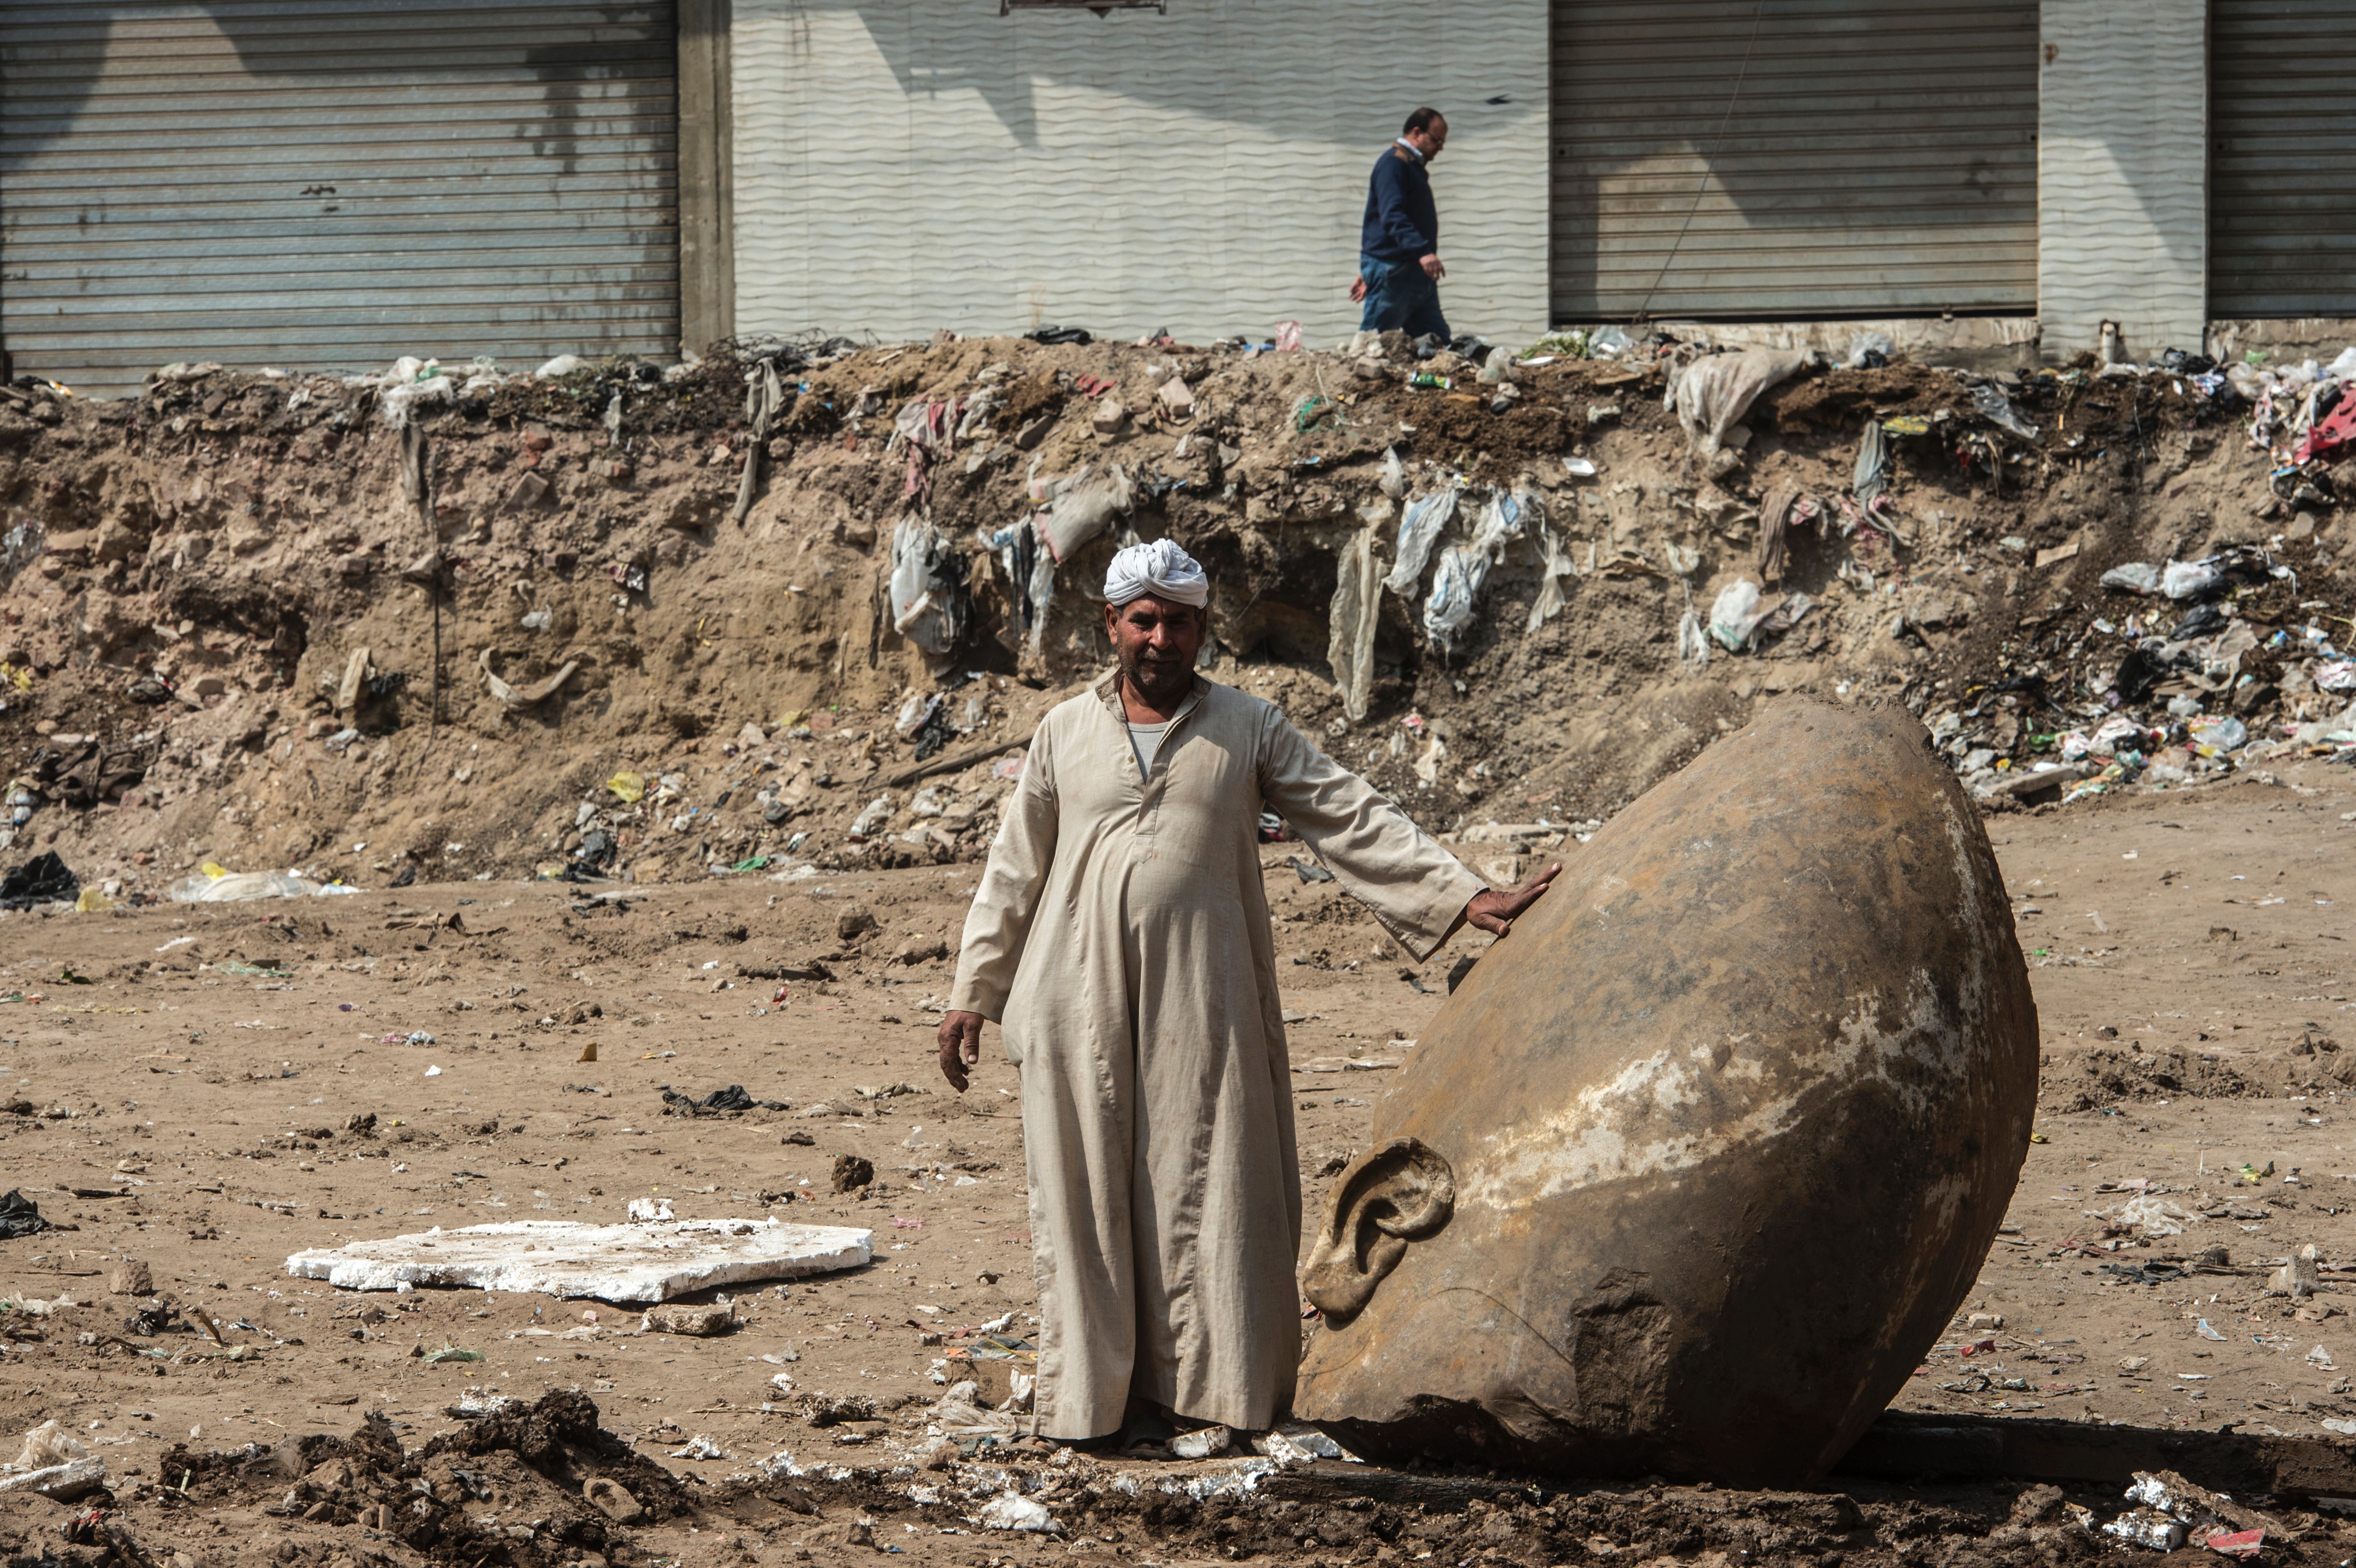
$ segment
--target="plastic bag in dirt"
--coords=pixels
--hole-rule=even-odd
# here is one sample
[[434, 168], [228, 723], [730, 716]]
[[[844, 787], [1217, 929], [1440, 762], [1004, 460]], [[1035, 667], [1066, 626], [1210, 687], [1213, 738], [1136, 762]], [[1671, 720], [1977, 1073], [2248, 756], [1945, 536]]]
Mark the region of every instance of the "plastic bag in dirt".
[[1452, 486], [1408, 502], [1397, 539], [1395, 563], [1383, 586], [1402, 597], [1411, 597], [1437, 539], [1456, 509], [1459, 496]]
[[1587, 339], [1587, 353], [1590, 358], [1616, 358], [1627, 355], [1634, 347], [1633, 341], [1625, 331], [1615, 325], [1607, 325], [1593, 332]]
[[19, 1452], [7, 1468], [20, 1472], [48, 1468], [89, 1456], [91, 1451], [55, 1420], [50, 1419], [26, 1431]]
[[894, 734], [905, 737], [914, 733], [926, 724], [942, 705], [942, 697], [938, 694], [916, 693], [909, 696], [904, 702], [895, 720]]
[[1703, 630], [1698, 613], [1688, 606], [1680, 619], [1677, 634], [1677, 650], [1680, 660], [1697, 667], [1706, 667], [1710, 660], [1708, 637]]
[[948, 536], [926, 521], [908, 517], [894, 528], [890, 589], [894, 629], [925, 652], [937, 656], [948, 652], [963, 631], [965, 603], [960, 583], [959, 560]]
[[2102, 587], [2148, 596], [2160, 591], [2162, 581], [2160, 569], [2147, 562], [2130, 562], [2106, 571], [2099, 580]]
[[2170, 560], [2161, 574], [2160, 592], [2172, 600], [2181, 601], [2211, 596], [2223, 591], [2228, 581], [2225, 571], [2213, 560], [2182, 562]]
[[1056, 1533], [1059, 1527], [1044, 1506], [1014, 1491], [1009, 1491], [981, 1508], [975, 1518], [985, 1529], [1044, 1534]]
[[2195, 747], [2205, 752], [2233, 752], [2247, 744], [2249, 737], [2245, 725], [2239, 719], [2223, 717], [2197, 720], [2188, 726], [2188, 736]]
[[1860, 331], [1852, 335], [1846, 366], [1851, 368], [1880, 368], [1888, 365], [1895, 354], [1895, 343], [1889, 334], [1877, 331]]
[[1708, 629], [1711, 636], [1729, 651], [1739, 651], [1747, 645], [1755, 628], [1763, 617], [1759, 609], [1761, 595], [1759, 586], [1746, 580], [1739, 580], [1723, 589], [1712, 606]]
[[1049, 482], [1050, 511], [1038, 528], [1051, 560], [1059, 565], [1108, 527], [1116, 515], [1129, 511], [1133, 502], [1133, 485], [1124, 470], [1116, 464], [1099, 472], [1086, 464], [1068, 477]]
[[1476, 598], [1487, 574], [1488, 560], [1469, 543], [1454, 546], [1442, 552], [1424, 610], [1423, 622], [1428, 635], [1445, 658], [1451, 651], [1454, 638], [1471, 620]]
[[2021, 418], [2002, 389], [1990, 382], [1982, 382], [1972, 387], [1971, 393], [1976, 411], [1984, 419], [2025, 440], [2036, 440], [2039, 428]]
[[1404, 497], [1408, 489], [1408, 476], [1404, 464], [1396, 447], [1387, 449], [1378, 481], [1379, 487], [1383, 494], [1395, 500]]
[[172, 901], [191, 902], [248, 901], [265, 899], [316, 896], [327, 890], [321, 883], [286, 872], [230, 873], [216, 878], [199, 874], [182, 879], [168, 886], [166, 896]]

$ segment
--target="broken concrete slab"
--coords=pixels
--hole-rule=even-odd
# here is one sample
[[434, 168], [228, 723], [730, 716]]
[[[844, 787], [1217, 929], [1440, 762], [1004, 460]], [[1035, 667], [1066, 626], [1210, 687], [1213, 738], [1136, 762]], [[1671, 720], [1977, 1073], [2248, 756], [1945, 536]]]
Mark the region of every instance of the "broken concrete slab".
[[732, 1331], [736, 1324], [733, 1306], [694, 1307], [682, 1304], [655, 1307], [644, 1315], [643, 1326], [649, 1331], [691, 1337], [714, 1337]]
[[73, 1459], [64, 1463], [0, 1477], [0, 1492], [30, 1491], [58, 1501], [70, 1500], [104, 1487], [107, 1468], [102, 1457], [93, 1456]]
[[685, 1294], [737, 1283], [796, 1277], [862, 1266], [873, 1257], [872, 1230], [792, 1224], [772, 1220], [729, 1219], [596, 1225], [573, 1221], [510, 1221], [372, 1241], [293, 1254], [286, 1262], [290, 1276], [326, 1280], [339, 1288], [374, 1290], [437, 1285], [629, 1302], [660, 1302]]

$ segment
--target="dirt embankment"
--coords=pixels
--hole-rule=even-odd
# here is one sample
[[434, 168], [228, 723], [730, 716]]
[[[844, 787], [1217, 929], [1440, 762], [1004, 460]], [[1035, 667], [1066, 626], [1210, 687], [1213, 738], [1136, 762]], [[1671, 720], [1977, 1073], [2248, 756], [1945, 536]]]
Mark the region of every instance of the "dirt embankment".
[[[1206, 560], [1216, 581], [1211, 674], [1264, 695], [1439, 830], [1577, 824], [1608, 814], [1777, 691], [1902, 692], [1981, 784], [2062, 752], [2126, 691], [2136, 738], [2097, 737], [2091, 769], [2137, 745], [2187, 780], [2231, 764], [2198, 754], [2172, 699], [2269, 730], [2346, 705], [2311, 678], [2319, 640], [2348, 609], [2344, 529], [2326, 485], [2277, 496], [2231, 396], [2175, 377], [2033, 376], [2004, 386], [2035, 441], [1991, 425], [1957, 377], [1917, 367], [1804, 372], [1760, 400], [1740, 454], [1702, 463], [1662, 400], [1665, 366], [1570, 362], [1523, 368], [1508, 402], [1457, 360], [956, 340], [813, 358], [786, 352], [766, 442], [746, 428], [744, 360], [724, 353], [689, 368], [610, 364], [420, 400], [431, 522], [402, 487], [403, 444], [376, 386], [184, 371], [134, 400], [95, 405], [19, 386], [0, 405], [0, 752], [11, 779], [7, 860], [54, 848], [84, 880], [149, 895], [201, 867], [290, 868], [371, 886], [413, 877], [626, 874], [641, 880], [971, 859], [986, 846], [1019, 746], [1040, 713], [1102, 665], [1095, 587], [1121, 539], [1173, 535]], [[1377, 575], [1392, 569], [1403, 506], [1451, 487], [1460, 502], [1430, 553], [1466, 548], [1496, 494], [1525, 503], [1454, 634], [1433, 635], [1430, 564], [1408, 593], [1378, 596], [1365, 718], [1345, 714], [1329, 665], [1338, 557], [1370, 529]], [[2199, 557], [2237, 544], [2256, 551], [2223, 601], [2242, 633], [2176, 625], [2190, 606], [2099, 590], [2109, 567]], [[930, 582], [949, 625], [931, 654], [894, 629], [894, 539], [907, 518], [939, 530]], [[1040, 572], [1030, 520], [1082, 505], [1116, 467], [1125, 507]], [[1786, 491], [1818, 500], [1821, 520], [1793, 528], [1782, 579], [1760, 582], [1761, 508]], [[1759, 582], [1778, 612], [1730, 647], [1705, 630], [1724, 588]], [[1890, 432], [1887, 501], [1842, 523], [1867, 423]], [[1501, 835], [1491, 865], [1508, 875], [1535, 833]], [[2183, 639], [2168, 667], [2134, 663], [2158, 633]], [[745, 464], [758, 463], [748, 515], [734, 516]]]

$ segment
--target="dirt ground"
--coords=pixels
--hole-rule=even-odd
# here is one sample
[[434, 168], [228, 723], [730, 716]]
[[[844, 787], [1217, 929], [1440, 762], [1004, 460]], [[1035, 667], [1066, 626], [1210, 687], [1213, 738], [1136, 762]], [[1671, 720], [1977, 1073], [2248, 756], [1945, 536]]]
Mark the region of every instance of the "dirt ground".
[[[547, 882], [475, 881], [298, 901], [0, 916], [0, 1130], [7, 1179], [62, 1228], [0, 1243], [0, 1432], [56, 1418], [108, 1461], [114, 1521], [157, 1568], [267, 1563], [838, 1563], [893, 1552], [921, 1562], [1459, 1561], [2049, 1561], [2121, 1549], [2071, 1519], [2121, 1511], [2115, 1485], [1862, 1483], [1792, 1496], [1639, 1485], [1415, 1492], [1419, 1477], [1327, 1465], [1292, 1475], [1242, 1458], [1153, 1464], [960, 1454], [932, 1470], [934, 1373], [978, 1326], [1033, 1309], [1013, 1072], [991, 1051], [969, 1095], [948, 1094], [931, 1061], [949, 962], [899, 957], [956, 933], [979, 868], [961, 866], [592, 891]], [[2341, 1440], [2325, 1423], [2356, 1418], [2356, 1328], [2333, 1281], [2356, 1260], [2356, 1173], [2338, 1105], [2355, 1072], [2346, 937], [2356, 777], [2319, 761], [2211, 788], [2009, 814], [1990, 822], [2033, 970], [2048, 1063], [2040, 1125], [2007, 1227], [1966, 1307], [2003, 1326], [1955, 1328], [1916, 1375], [1901, 1409]], [[633, 1198], [669, 1199], [681, 1217], [760, 1216], [873, 1229], [871, 1267], [736, 1295], [739, 1331], [709, 1340], [639, 1331], [638, 1314], [608, 1304], [453, 1291], [356, 1295], [286, 1275], [290, 1253], [368, 1237], [539, 1215], [618, 1221]], [[1479, 937], [1411, 966], [1331, 884], [1308, 884], [1269, 846], [1310, 1211], [1367, 1126], [1369, 1107]], [[25, 1560], [98, 1562], [106, 1538], [74, 1505], [0, 1496], [0, 1533]], [[2297, 1499], [2276, 1502], [2267, 1559], [2340, 1563], [2356, 1532]], [[230, 1349], [175, 1323], [145, 1336], [126, 1325], [145, 1301], [107, 1292], [110, 1269], [143, 1261], [159, 1295], [211, 1314]], [[1059, 1535], [984, 1531], [978, 1510], [1026, 1477]], [[2309, 1243], [2321, 1252], [2324, 1289], [2300, 1303], [2261, 1294], [2273, 1267]], [[664, 1085], [698, 1098], [734, 1083], [788, 1109], [667, 1116]], [[583, 1505], [580, 1475], [621, 1477], [650, 1516], [626, 1530]], [[536, 1401], [570, 1391], [527, 1421], [470, 1422], [447, 1413], [469, 1392]], [[841, 1156], [872, 1162], [872, 1184], [839, 1194], [832, 1174]], [[820, 965], [831, 980], [755, 977]]]

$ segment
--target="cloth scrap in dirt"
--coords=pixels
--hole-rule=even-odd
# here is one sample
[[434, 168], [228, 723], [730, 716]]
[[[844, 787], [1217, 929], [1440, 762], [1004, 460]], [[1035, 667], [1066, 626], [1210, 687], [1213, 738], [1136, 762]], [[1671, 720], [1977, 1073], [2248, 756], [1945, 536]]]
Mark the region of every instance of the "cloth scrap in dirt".
[[2113, 1263], [2101, 1264], [2101, 1272], [2136, 1283], [2152, 1285], [2179, 1280], [2185, 1277], [2188, 1271], [2181, 1266], [2161, 1263], [2148, 1263], [2136, 1265], [2128, 1265]]
[[37, 1206], [13, 1188], [0, 1198], [0, 1239], [16, 1239], [50, 1228], [50, 1222], [40, 1215]]
[[49, 851], [24, 863], [0, 879], [0, 909], [24, 910], [44, 901], [73, 901], [80, 891], [78, 880], [55, 851]]
[[1012, 1360], [1033, 1362], [1036, 1358], [1036, 1347], [1028, 1338], [1010, 1334], [980, 1334], [961, 1350], [970, 1360]]
[[286, 1264], [290, 1276], [325, 1280], [342, 1289], [379, 1290], [437, 1285], [631, 1302], [661, 1302], [683, 1294], [743, 1282], [798, 1277], [862, 1266], [873, 1255], [872, 1230], [790, 1224], [770, 1220], [727, 1219], [594, 1225], [573, 1221], [510, 1221], [373, 1241], [293, 1254]]
[[732, 1084], [700, 1100], [676, 1092], [666, 1085], [659, 1087], [666, 1106], [665, 1115], [696, 1116], [758, 1108], [783, 1111], [790, 1108], [786, 1103], [772, 1101], [755, 1101], [742, 1084]]

